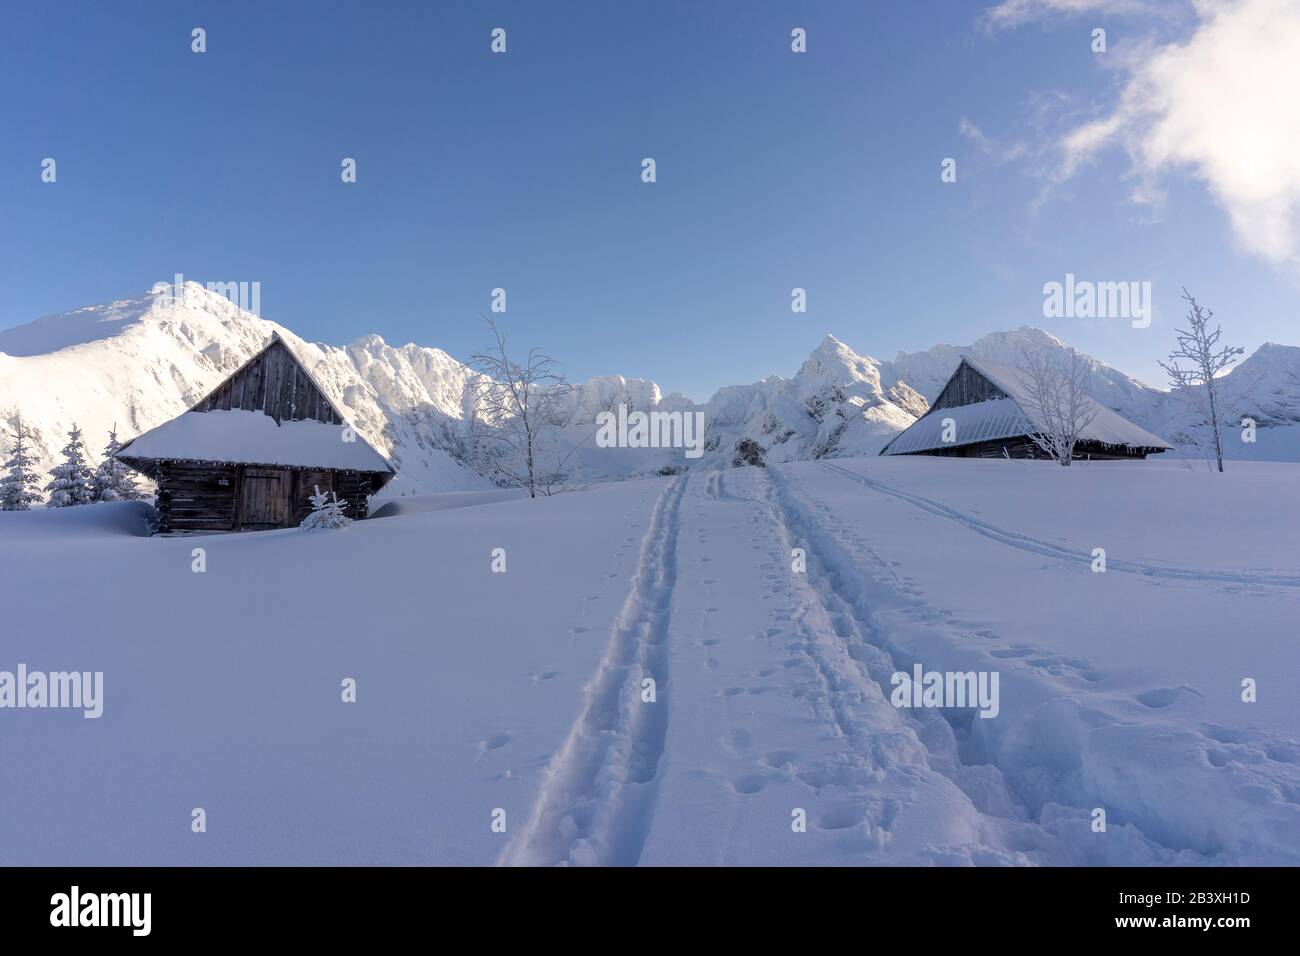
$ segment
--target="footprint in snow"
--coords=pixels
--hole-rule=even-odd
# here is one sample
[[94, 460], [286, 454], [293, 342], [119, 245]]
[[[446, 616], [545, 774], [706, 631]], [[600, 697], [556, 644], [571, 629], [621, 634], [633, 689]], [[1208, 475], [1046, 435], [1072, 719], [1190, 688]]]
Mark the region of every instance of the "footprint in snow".
[[866, 808], [859, 804], [839, 804], [814, 812], [814, 824], [818, 829], [827, 830], [836, 830], [852, 828], [863, 823], [866, 817]]
[[740, 794], [749, 795], [757, 793], [763, 789], [767, 782], [767, 778], [759, 774], [751, 774], [732, 779], [731, 784], [734, 791]]
[[798, 759], [798, 755], [795, 751], [785, 750], [769, 752], [763, 759], [763, 763], [769, 767], [775, 769], [779, 769], [787, 765], [794, 765]]
[[1157, 709], [1169, 706], [1175, 702], [1178, 696], [1178, 690], [1173, 688], [1160, 688], [1136, 695], [1136, 700], [1148, 708]]

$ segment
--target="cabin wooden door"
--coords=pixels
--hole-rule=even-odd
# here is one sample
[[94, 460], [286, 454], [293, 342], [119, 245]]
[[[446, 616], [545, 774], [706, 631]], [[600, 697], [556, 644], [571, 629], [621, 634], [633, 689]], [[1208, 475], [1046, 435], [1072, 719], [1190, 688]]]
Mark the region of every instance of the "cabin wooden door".
[[289, 470], [245, 467], [241, 480], [238, 515], [240, 529], [254, 530], [287, 527], [292, 513], [291, 498], [293, 492], [293, 473]]

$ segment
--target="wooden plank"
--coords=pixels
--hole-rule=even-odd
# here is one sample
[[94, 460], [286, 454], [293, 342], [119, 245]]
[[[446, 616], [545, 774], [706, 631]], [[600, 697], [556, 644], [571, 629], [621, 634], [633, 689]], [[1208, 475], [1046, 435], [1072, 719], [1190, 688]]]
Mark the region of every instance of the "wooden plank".
[[262, 358], [258, 357], [252, 360], [246, 368], [241, 396], [240, 408], [247, 411], [258, 410], [263, 362]]
[[244, 468], [243, 464], [236, 466], [236, 475], [234, 485], [234, 489], [236, 505], [233, 522], [233, 530], [239, 531], [241, 527], [238, 503], [241, 499]]
[[291, 414], [295, 420], [301, 420], [310, 417], [308, 410], [309, 393], [313, 390], [304, 371], [295, 363], [295, 386]]
[[268, 415], [279, 420], [277, 413], [282, 365], [278, 348], [266, 352], [265, 360], [266, 366], [266, 381], [262, 409]]
[[278, 420], [292, 419], [292, 408], [294, 381], [297, 370], [295, 365], [290, 359], [287, 353], [281, 347], [280, 352], [283, 371], [281, 377], [281, 384], [278, 402]]

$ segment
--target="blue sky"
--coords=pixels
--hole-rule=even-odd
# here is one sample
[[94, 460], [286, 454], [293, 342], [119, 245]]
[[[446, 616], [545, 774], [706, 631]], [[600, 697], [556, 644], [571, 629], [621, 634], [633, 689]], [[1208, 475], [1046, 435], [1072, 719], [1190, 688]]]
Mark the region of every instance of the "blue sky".
[[[1238, 115], [1199, 109], [1197, 89], [1179, 89], [1201, 128], [1171, 146], [1152, 131], [1186, 122], [1132, 106], [1143, 72], [1166, 46], [1237, 42], [1230, 24], [1200, 22], [1188, 7], [1156, 18], [1106, 0], [1013, 0], [989, 18], [991, 3], [919, 2], [259, 3], [8, 4], [0, 13], [0, 328], [93, 303], [134, 296], [178, 272], [198, 281], [260, 281], [262, 314], [313, 340], [342, 344], [364, 333], [440, 347], [462, 359], [485, 342], [480, 318], [494, 286], [507, 289], [509, 311], [500, 319], [514, 342], [545, 346], [578, 379], [597, 374], [640, 376], [703, 400], [718, 386], [793, 372], [826, 331], [879, 358], [1031, 323], [1153, 384], [1164, 384], [1154, 362], [1169, 349], [1183, 284], [1218, 312], [1232, 340], [1252, 350], [1266, 339], [1295, 345], [1298, 293], [1285, 184], [1271, 205], [1231, 176], [1218, 128]], [[1150, 329], [1120, 319], [1045, 319], [1042, 285], [1070, 273], [1096, 281], [1151, 281], [1156, 309]], [[507, 54], [489, 53], [490, 30], [507, 29]], [[807, 28], [808, 53], [791, 53], [790, 30]], [[358, 183], [340, 182], [341, 158], [357, 159]], [[190, 29], [206, 28], [208, 52], [190, 52]], [[808, 313], [790, 311], [791, 288], [807, 289]], [[58, 182], [40, 182], [42, 158], [58, 160]], [[958, 182], [940, 182], [943, 158], [957, 159]], [[1107, 29], [1108, 52], [1092, 53], [1090, 31]], [[641, 182], [641, 159], [656, 159], [658, 182]]]

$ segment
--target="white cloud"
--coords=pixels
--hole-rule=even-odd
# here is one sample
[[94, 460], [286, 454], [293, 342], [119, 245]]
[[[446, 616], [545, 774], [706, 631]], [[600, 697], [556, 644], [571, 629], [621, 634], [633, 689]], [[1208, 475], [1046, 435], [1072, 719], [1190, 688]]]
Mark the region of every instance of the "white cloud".
[[[1184, 171], [1203, 182], [1228, 215], [1243, 247], [1274, 262], [1300, 263], [1300, 105], [1300, 0], [1196, 0], [1199, 21], [1188, 40], [1153, 47], [1126, 62], [1127, 77], [1117, 106], [1110, 114], [1074, 128], [1062, 141], [1063, 164], [1057, 178], [1066, 179], [1100, 150], [1120, 144], [1130, 155], [1138, 183], [1133, 199], [1148, 202], [1158, 193], [1158, 178], [1172, 171]], [[1053, 4], [1075, 0], [1044, 0]]]
[[976, 147], [979, 152], [991, 157], [997, 162], [1004, 163], [1016, 161], [1026, 154], [1028, 148], [1022, 143], [1017, 142], [1007, 143], [996, 142], [979, 127], [963, 115], [960, 120], [958, 126], [959, 133]]
[[[1074, 15], [1086, 13], [1125, 15], [1152, 12], [1153, 6], [1150, 0], [1003, 0], [984, 14], [984, 23], [991, 29], [1007, 29], [1056, 15]], [[1163, 0], [1167, 4], [1173, 0]]]

